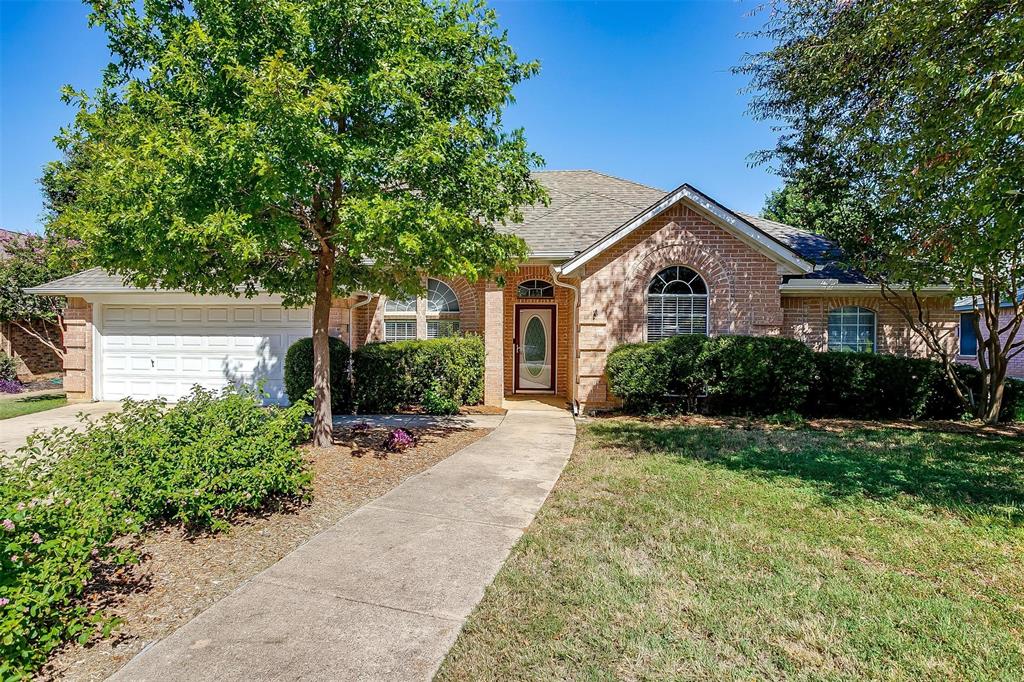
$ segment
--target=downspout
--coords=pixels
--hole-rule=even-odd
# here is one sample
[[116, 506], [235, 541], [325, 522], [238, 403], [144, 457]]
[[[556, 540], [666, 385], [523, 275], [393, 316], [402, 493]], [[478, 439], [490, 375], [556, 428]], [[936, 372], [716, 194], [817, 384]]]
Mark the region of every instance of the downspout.
[[570, 350], [571, 379], [570, 386], [572, 411], [575, 416], [579, 416], [580, 410], [576, 394], [578, 383], [578, 372], [577, 341], [579, 328], [578, 319], [578, 311], [580, 295], [579, 288], [567, 282], [560, 281], [558, 272], [553, 264], [549, 268], [553, 283], [557, 286], [571, 290], [573, 294], [572, 317], [572, 327], [570, 335]]

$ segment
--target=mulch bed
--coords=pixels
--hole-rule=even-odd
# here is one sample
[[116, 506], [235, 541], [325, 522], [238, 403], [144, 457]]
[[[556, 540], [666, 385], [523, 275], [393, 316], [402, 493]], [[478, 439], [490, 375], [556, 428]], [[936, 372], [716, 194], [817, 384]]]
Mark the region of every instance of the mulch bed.
[[401, 453], [385, 453], [381, 448], [387, 429], [337, 429], [335, 446], [321, 449], [307, 447], [305, 451], [314, 472], [313, 499], [307, 504], [273, 511], [238, 522], [230, 531], [218, 535], [188, 536], [178, 528], [159, 529], [146, 537], [140, 546], [142, 563], [104, 577], [93, 599], [109, 615], [123, 619], [123, 624], [111, 637], [83, 646], [71, 643], [56, 653], [42, 672], [39, 679], [102, 680], [114, 673], [150, 642], [166, 636], [312, 536], [334, 524], [356, 508], [384, 494], [410, 476], [429, 468], [490, 432], [486, 429], [410, 429], [419, 438], [416, 446]]

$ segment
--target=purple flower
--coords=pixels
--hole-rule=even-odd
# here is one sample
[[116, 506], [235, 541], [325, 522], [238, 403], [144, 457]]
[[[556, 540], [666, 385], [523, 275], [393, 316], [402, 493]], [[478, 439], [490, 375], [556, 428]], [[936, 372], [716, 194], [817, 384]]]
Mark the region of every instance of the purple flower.
[[0, 598], [0, 607], [5, 606], [11, 602], [8, 598]]
[[4, 519], [0, 524], [4, 529], [8, 531], [12, 531], [15, 529], [15, 525], [12, 520], [8, 519]]
[[33, 533], [31, 540], [34, 544], [41, 544], [42, 540], [41, 536], [37, 533]]
[[15, 394], [22, 392], [23, 389], [21, 384], [16, 380], [0, 380], [0, 393]]
[[390, 452], [401, 452], [411, 447], [416, 445], [416, 438], [411, 432], [403, 428], [398, 428], [389, 432], [383, 444], [383, 449]]

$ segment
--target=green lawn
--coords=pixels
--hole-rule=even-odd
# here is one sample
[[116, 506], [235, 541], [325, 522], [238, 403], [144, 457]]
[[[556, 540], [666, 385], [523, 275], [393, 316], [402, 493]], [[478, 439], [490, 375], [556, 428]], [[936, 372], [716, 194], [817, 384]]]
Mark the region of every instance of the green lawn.
[[30, 396], [21, 398], [7, 399], [0, 400], [0, 420], [52, 409], [66, 405], [67, 401], [65, 395], [60, 394], [56, 395]]
[[1020, 680], [1024, 670], [1024, 438], [861, 427], [845, 431], [769, 429], [747, 425], [716, 427], [690, 421], [662, 422], [606, 418], [582, 425], [575, 453], [548, 502], [508, 560], [442, 666], [439, 680], [514, 679], [757, 679]]

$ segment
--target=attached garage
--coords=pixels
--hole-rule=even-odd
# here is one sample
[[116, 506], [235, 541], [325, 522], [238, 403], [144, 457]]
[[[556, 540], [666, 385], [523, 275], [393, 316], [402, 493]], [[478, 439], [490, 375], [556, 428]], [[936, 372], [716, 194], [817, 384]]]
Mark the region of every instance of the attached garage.
[[311, 313], [309, 309], [286, 309], [276, 305], [244, 304], [220, 305], [134, 305], [130, 303], [96, 303], [93, 310], [96, 339], [93, 397], [99, 400], [120, 400], [128, 397], [143, 400], [161, 397], [173, 401], [185, 396], [195, 385], [216, 390], [230, 384], [261, 385], [272, 403], [287, 403], [283, 381], [284, 356], [290, 344], [311, 334]]
[[[287, 404], [283, 381], [285, 353], [294, 342], [311, 335], [312, 319], [311, 309], [283, 308], [280, 297], [262, 293], [250, 299], [230, 296], [198, 296], [179, 291], [137, 289], [97, 267], [29, 290], [36, 294], [66, 296], [64, 386], [71, 400], [166, 399], [173, 402], [187, 395], [195, 385], [215, 390], [231, 385], [262, 386], [268, 403]], [[348, 309], [332, 312], [331, 333], [349, 339]]]

